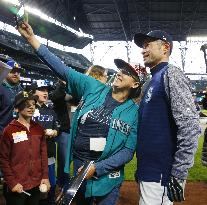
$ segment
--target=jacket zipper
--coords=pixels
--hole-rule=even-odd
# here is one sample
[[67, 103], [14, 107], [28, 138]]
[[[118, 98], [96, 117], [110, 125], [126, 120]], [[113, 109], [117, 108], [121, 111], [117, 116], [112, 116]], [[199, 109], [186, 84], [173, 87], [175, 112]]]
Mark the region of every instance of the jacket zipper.
[[31, 140], [30, 133], [28, 130], [29, 136], [28, 134], [29, 142], [29, 169], [28, 173], [29, 171], [29, 176], [32, 176], [32, 149], [31, 142], [32, 144]]

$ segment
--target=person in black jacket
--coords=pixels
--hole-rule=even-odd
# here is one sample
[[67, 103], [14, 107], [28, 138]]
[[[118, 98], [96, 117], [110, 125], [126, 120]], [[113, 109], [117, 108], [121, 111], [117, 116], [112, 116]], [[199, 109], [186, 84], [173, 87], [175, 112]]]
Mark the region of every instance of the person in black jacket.
[[47, 205], [51, 205], [55, 204], [55, 189], [56, 185], [55, 170], [55, 163], [56, 149], [55, 138], [58, 134], [59, 125], [58, 121], [57, 116], [54, 110], [46, 106], [46, 102], [48, 101], [48, 92], [49, 86], [44, 82], [46, 81], [37, 81], [36, 89], [35, 93], [39, 98], [37, 103], [35, 112], [33, 116], [33, 121], [38, 122], [42, 125], [45, 130], [46, 140], [47, 144], [48, 160], [48, 171], [51, 188], [48, 194], [47, 201]]
[[202, 151], [201, 159], [202, 165], [207, 167], [207, 129], [206, 127], [204, 134], [204, 139]]
[[205, 95], [201, 102], [202, 104], [202, 108], [206, 110], [207, 110], [207, 93], [205, 93]]
[[59, 134], [56, 139], [57, 145], [57, 183], [60, 188], [63, 188], [64, 185], [69, 182], [69, 174], [66, 174], [64, 171], [67, 147], [68, 139], [70, 136], [70, 120], [68, 110], [68, 105], [65, 98], [66, 98], [66, 90], [65, 92], [66, 87], [66, 83], [63, 81], [59, 80], [57, 84], [56, 85], [56, 89], [50, 92], [49, 94], [49, 98], [53, 103], [53, 109], [56, 113], [59, 121], [60, 123]]

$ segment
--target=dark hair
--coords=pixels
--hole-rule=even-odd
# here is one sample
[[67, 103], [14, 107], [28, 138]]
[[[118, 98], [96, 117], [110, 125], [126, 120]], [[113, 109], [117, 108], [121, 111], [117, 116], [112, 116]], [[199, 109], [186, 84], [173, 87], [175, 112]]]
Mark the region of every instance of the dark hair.
[[140, 96], [141, 92], [142, 85], [141, 82], [137, 88], [131, 88], [129, 97], [132, 98], [136, 98]]
[[[19, 111], [20, 111], [24, 110], [27, 106], [28, 102], [28, 100], [22, 102], [16, 106], [15, 107], [16, 109], [17, 107]], [[34, 101], [35, 101], [35, 100], [34, 99]]]
[[103, 77], [105, 72], [106, 72], [109, 70], [101, 66], [97, 65], [92, 65], [94, 66], [89, 67], [85, 73], [89, 72], [88, 73], [88, 75], [94, 77], [95, 79], [100, 80], [100, 77]]
[[24, 101], [22, 102], [16, 106], [15, 107], [16, 109], [17, 107], [19, 111], [21, 111], [25, 109], [26, 105], [26, 101]]

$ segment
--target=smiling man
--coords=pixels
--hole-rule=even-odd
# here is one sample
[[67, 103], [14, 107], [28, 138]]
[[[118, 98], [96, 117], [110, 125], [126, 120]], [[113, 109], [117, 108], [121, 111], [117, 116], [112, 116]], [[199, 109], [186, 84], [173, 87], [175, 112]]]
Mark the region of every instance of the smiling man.
[[12, 60], [9, 60], [6, 64], [13, 68], [7, 76], [0, 87], [0, 136], [4, 128], [13, 118], [13, 109], [14, 109], [13, 105], [14, 99], [17, 93], [19, 93], [22, 89], [21, 85], [19, 84], [20, 80], [20, 77], [21, 67], [19, 64]]
[[168, 63], [170, 54], [172, 53], [173, 44], [171, 36], [165, 32], [160, 30], [155, 30], [145, 34], [139, 33], [135, 35], [134, 40], [135, 44], [142, 48], [142, 53], [145, 65], [150, 68], [152, 76], [151, 80], [145, 90], [140, 106], [140, 119], [137, 148], [137, 153], [138, 165], [136, 175], [137, 181], [139, 182], [141, 194], [139, 205], [171, 205], [173, 201], [184, 201], [184, 191], [185, 181], [188, 175], [189, 168], [193, 166], [194, 156], [197, 148], [198, 140], [200, 133], [199, 118], [192, 96], [190, 83], [180, 69]]

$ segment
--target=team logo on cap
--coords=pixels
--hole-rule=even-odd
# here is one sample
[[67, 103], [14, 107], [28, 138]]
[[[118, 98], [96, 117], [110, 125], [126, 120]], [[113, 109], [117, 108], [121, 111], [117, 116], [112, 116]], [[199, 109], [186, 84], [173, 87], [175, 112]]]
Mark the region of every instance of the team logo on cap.
[[17, 64], [15, 61], [14, 66], [15, 68], [19, 68], [18, 62]]
[[24, 98], [28, 98], [29, 96], [27, 92], [25, 91], [23, 91], [23, 96]]
[[145, 67], [140, 66], [140, 64], [137, 65], [136, 63], [134, 66], [135, 71], [140, 75], [140, 74], [147, 75], [147, 72]]
[[141, 82], [147, 81], [146, 80], [148, 75], [145, 67], [141, 66], [140, 64], [134, 63], [130, 63], [130, 64], [133, 68], [134, 70], [138, 75]]

